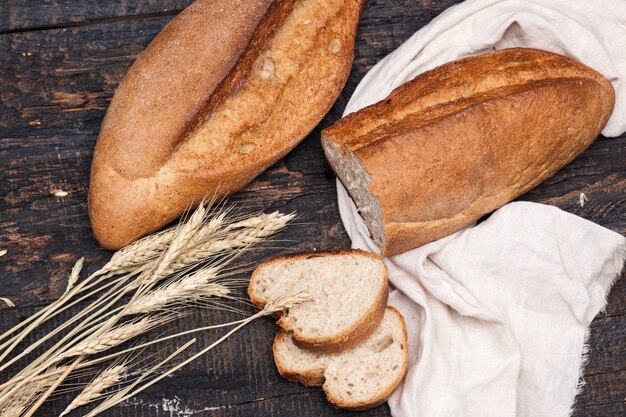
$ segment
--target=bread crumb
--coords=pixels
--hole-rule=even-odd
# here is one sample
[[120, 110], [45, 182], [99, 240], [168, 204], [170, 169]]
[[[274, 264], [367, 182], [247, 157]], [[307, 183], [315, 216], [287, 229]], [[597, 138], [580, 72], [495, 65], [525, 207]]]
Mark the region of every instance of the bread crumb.
[[263, 63], [259, 73], [260, 78], [264, 80], [268, 80], [272, 78], [273, 78], [275, 71], [275, 65], [272, 59], [270, 58], [266, 58]]
[[589, 200], [585, 193], [580, 193], [579, 199], [579, 203], [582, 209], [583, 208], [584, 208], [586, 202], [590, 201]]
[[256, 147], [256, 145], [252, 143], [239, 143], [238, 148], [240, 154], [246, 154], [252, 152]]
[[55, 196], [56, 197], [60, 198], [68, 196], [69, 194], [68, 192], [60, 189], [56, 189], [51, 191], [51, 194]]
[[28, 122], [28, 125], [32, 127], [36, 127], [41, 125], [42, 124], [41, 121], [37, 120], [33, 120], [33, 121]]

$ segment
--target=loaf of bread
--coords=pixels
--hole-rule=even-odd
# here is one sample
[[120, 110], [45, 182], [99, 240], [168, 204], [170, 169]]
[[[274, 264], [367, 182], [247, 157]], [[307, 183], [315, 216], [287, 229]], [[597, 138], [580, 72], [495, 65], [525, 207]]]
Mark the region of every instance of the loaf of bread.
[[117, 249], [167, 224], [204, 198], [219, 198], [239, 190], [265, 169], [288, 152], [313, 129], [333, 104], [347, 79], [353, 58], [354, 39], [363, 0], [197, 0], [165, 27], [134, 63], [116, 91], [104, 120], [94, 153], [89, 192], [89, 212], [95, 237], [106, 248]]
[[276, 336], [273, 349], [275, 362], [281, 375], [290, 380], [297, 381], [310, 386], [322, 386], [330, 402], [338, 407], [350, 409], [367, 409], [380, 404], [388, 398], [401, 381], [407, 369], [408, 359], [407, 333], [403, 317], [396, 309], [389, 307], [385, 312], [383, 320], [369, 337], [351, 349], [338, 353], [318, 353], [301, 349], [292, 342], [291, 335], [283, 330]]
[[453, 233], [539, 184], [575, 158], [595, 140], [611, 115], [614, 104], [614, 92], [609, 81], [600, 74], [576, 61], [553, 53], [529, 49], [508, 49], [449, 63], [422, 74], [398, 88], [382, 101], [348, 116], [322, 132], [322, 142], [328, 161], [356, 204], [375, 242], [385, 255], [397, 254]]
[[296, 305], [280, 317], [278, 324], [284, 329], [293, 333], [294, 342], [302, 347], [319, 351], [335, 351], [349, 348], [370, 335], [381, 320], [387, 303], [388, 287], [387, 268], [378, 256], [358, 250], [344, 250], [335, 252], [319, 252], [281, 256], [262, 263], [252, 274], [248, 290], [249, 297], [256, 304], [262, 307], [269, 301], [279, 297], [302, 291], [312, 296], [312, 300]]

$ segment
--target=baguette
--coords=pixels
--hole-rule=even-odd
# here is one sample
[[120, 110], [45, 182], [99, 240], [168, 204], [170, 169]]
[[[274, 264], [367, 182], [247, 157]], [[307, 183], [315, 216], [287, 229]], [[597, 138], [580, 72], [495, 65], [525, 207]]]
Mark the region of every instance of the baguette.
[[388, 288], [387, 268], [378, 256], [359, 250], [343, 250], [334, 252], [319, 252], [281, 256], [262, 263], [252, 274], [248, 290], [249, 297], [256, 304], [262, 307], [270, 300], [296, 292], [303, 291], [312, 296], [312, 300], [293, 307], [278, 320], [278, 325], [284, 329], [293, 333], [294, 342], [301, 347], [318, 351], [336, 351], [349, 348], [369, 336], [382, 319], [387, 302]]
[[446, 64], [425, 73], [398, 88], [382, 101], [348, 116], [322, 132], [322, 143], [328, 161], [354, 201], [374, 240], [385, 256], [401, 253], [455, 232], [538, 185], [576, 157], [596, 139], [612, 113], [615, 96], [610, 82], [597, 72], [569, 58], [545, 51], [517, 48], [499, 51]]
[[406, 372], [408, 363], [408, 348], [406, 327], [402, 316], [395, 308], [387, 307], [383, 320], [369, 337], [351, 349], [336, 353], [318, 353], [301, 349], [293, 343], [291, 335], [283, 330], [279, 332], [275, 339], [273, 349], [275, 362], [280, 374], [289, 380], [300, 382], [308, 386], [322, 386], [329, 401], [337, 407], [358, 410], [372, 408], [387, 400], [398, 385]]
[[217, 199], [237, 191], [289, 151], [313, 129], [333, 104], [347, 79], [353, 59], [354, 40], [361, 9], [365, 0], [197, 0], [165, 27], [135, 62], [117, 89], [104, 120], [94, 153], [89, 192], [89, 212], [95, 237], [104, 248], [117, 249], [169, 223], [189, 208], [207, 197]]

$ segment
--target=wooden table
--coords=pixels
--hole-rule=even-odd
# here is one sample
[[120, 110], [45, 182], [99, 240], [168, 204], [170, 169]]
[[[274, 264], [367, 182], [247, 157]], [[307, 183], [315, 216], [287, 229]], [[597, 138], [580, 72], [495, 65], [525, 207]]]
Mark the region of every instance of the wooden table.
[[[86, 202], [92, 150], [110, 98], [131, 63], [163, 26], [192, 0], [101, 1], [97, 0], [3, 0], [0, 6], [0, 248], [9, 251], [0, 261], [1, 295], [11, 298], [19, 307], [0, 310], [1, 328], [12, 325], [62, 294], [70, 268], [80, 256], [85, 256], [88, 273], [104, 263], [112, 253], [99, 248], [91, 235]], [[274, 245], [248, 257], [254, 264], [272, 253], [349, 247], [349, 242], [338, 217], [334, 177], [323, 156], [319, 141], [320, 129], [337, 120], [360, 79], [378, 61], [457, 0], [370, 0], [364, 11], [356, 44], [356, 55], [351, 77], [335, 106], [303, 143], [233, 198], [234, 203], [249, 210], [264, 209], [297, 210], [299, 223], [290, 227]], [[111, 416], [168, 416], [172, 415], [251, 416], [326, 416], [357, 415], [331, 409], [320, 390], [285, 381], [276, 373], [271, 356], [271, 343], [277, 327], [268, 318], [253, 323], [210, 354], [141, 395], [105, 414]], [[626, 135], [616, 138], [599, 138], [581, 157], [521, 199], [552, 204], [623, 234], [626, 230]], [[606, 312], [600, 314], [592, 323], [584, 392], [578, 398], [574, 416], [624, 416], [626, 391], [626, 281], [623, 276], [612, 289]], [[228, 318], [228, 313], [201, 311], [175, 324], [184, 328]], [[38, 415], [56, 416], [68, 398], [58, 398], [46, 404]], [[359, 414], [363, 416], [388, 416], [387, 405]], [[69, 195], [60, 199], [49, 192], [54, 189], [68, 190]], [[581, 191], [588, 195], [589, 201], [583, 208], [578, 204]], [[199, 335], [200, 346], [211, 340], [210, 335]]]

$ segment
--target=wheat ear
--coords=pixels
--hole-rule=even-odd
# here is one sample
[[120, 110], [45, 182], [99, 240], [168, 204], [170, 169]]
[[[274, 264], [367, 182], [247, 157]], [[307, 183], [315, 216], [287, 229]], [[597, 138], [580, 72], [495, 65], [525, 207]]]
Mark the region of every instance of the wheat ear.
[[86, 386], [81, 392], [66, 408], [59, 416], [60, 417], [65, 415], [77, 408], [90, 403], [102, 397], [104, 392], [109, 388], [117, 385], [126, 378], [128, 368], [124, 365], [117, 365], [108, 368], [100, 373], [97, 377]]
[[182, 225], [173, 238], [170, 244], [159, 261], [159, 263], [154, 275], [160, 276], [187, 245], [201, 227], [205, 220], [205, 216], [207, 212], [207, 208], [201, 203], [192, 214], [187, 222]]
[[154, 316], [152, 317], [145, 317], [139, 320], [133, 321], [117, 326], [102, 334], [95, 333], [77, 344], [64, 353], [62, 357], [66, 358], [83, 355], [90, 355], [100, 353], [125, 342], [169, 320], [163, 316]]
[[176, 227], [172, 227], [162, 232], [147, 236], [116, 252], [105, 266], [100, 270], [108, 273], [119, 274], [131, 272], [151, 261], [159, 257], [168, 246], [176, 232]]
[[81, 257], [75, 264], [73, 267], [70, 275], [65, 293], [69, 292], [74, 286], [78, 280], [80, 273], [82, 270], [84, 263], [85, 258]]
[[201, 300], [210, 297], [223, 297], [229, 294], [230, 290], [224, 285], [215, 282], [218, 276], [216, 268], [207, 268], [160, 287], [133, 300], [127, 307], [124, 312], [127, 315], [150, 313], [156, 312], [168, 306], [189, 303]]
[[295, 217], [295, 213], [286, 215], [277, 212], [269, 214], [261, 214], [245, 221], [233, 224], [226, 228], [229, 232], [217, 239], [210, 239], [206, 241], [189, 248], [187, 252], [178, 257], [164, 272], [168, 275], [194, 265], [210, 256], [229, 250], [244, 248], [259, 242], [263, 239], [272, 235], [283, 229], [287, 223]]
[[9, 403], [2, 405], [2, 410], [0, 413], [0, 417], [22, 417], [27, 408], [32, 404], [36, 397], [50, 387], [54, 380], [54, 375], [57, 373], [63, 372], [67, 369], [66, 365], [65, 367], [54, 367], [50, 368], [44, 373], [43, 377], [37, 380], [23, 386], [15, 395], [11, 397]]
[[291, 308], [298, 304], [312, 299], [310, 294], [303, 292], [297, 292], [284, 297], [280, 297], [267, 303], [264, 309], [242, 321], [235, 327], [211, 344], [190, 357], [139, 387], [136, 386], [144, 380], [151, 372], [144, 374], [141, 378], [122, 390], [109, 397], [102, 403], [101, 403], [85, 417], [93, 417], [115, 405], [133, 396], [156, 383], [195, 360], [202, 356], [221, 343], [233, 334], [251, 322], [260, 317], [271, 315], [283, 310]]

